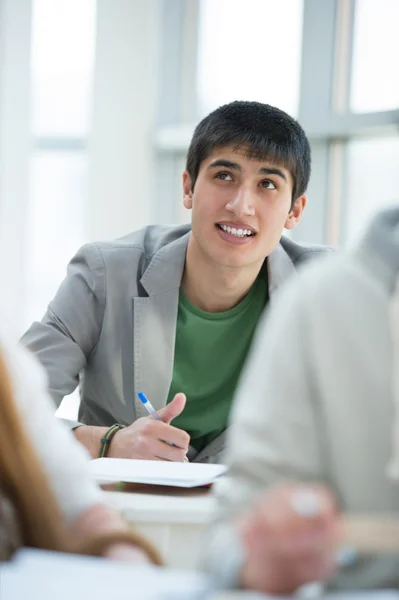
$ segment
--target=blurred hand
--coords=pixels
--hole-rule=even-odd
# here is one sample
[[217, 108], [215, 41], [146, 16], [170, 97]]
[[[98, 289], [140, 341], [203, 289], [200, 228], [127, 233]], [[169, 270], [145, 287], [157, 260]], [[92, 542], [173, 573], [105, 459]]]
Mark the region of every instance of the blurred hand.
[[121, 544], [116, 544], [109, 547], [104, 554], [104, 557], [114, 560], [131, 562], [135, 564], [151, 564], [147, 553], [137, 546], [132, 545], [124, 543], [119, 543]]
[[284, 483], [271, 488], [255, 505], [248, 516], [240, 520], [237, 525], [246, 553], [246, 562], [241, 572], [241, 583], [243, 587], [254, 589], [271, 594], [291, 594], [300, 586], [313, 581], [324, 580], [332, 574], [336, 568], [334, 554], [338, 537], [339, 521], [335, 500], [331, 493], [323, 486]]
[[180, 462], [184, 461], [189, 445], [190, 437], [186, 432], [172, 426], [170, 422], [182, 412], [185, 406], [187, 397], [179, 392], [169, 404], [157, 413], [163, 421], [158, 421], [149, 416], [138, 419], [129, 426], [117, 432], [111, 441], [108, 456], [110, 457], [144, 459], [149, 460], [163, 460]]
[[[78, 515], [70, 525], [69, 530], [70, 538], [73, 542], [74, 550], [79, 553], [88, 554], [93, 554], [93, 545], [95, 556], [99, 553], [98, 540], [109, 535], [113, 538], [117, 538], [120, 533], [123, 537], [126, 532], [129, 537], [132, 533], [129, 525], [116, 510], [102, 503], [98, 503], [90, 506]], [[127, 561], [135, 563], [152, 563], [149, 556], [146, 551], [129, 539], [128, 541], [123, 540], [109, 542], [102, 551], [103, 556], [111, 559]], [[100, 542], [100, 548], [104, 548], [104, 541]]]

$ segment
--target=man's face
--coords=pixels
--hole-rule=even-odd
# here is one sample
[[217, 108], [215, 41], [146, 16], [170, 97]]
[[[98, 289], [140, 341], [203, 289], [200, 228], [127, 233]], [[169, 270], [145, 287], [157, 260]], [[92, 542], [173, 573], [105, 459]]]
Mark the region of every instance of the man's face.
[[184, 201], [186, 208], [192, 209], [192, 231], [193, 241], [207, 257], [221, 266], [241, 268], [262, 262], [275, 248], [279, 242], [284, 227], [291, 229], [299, 222], [306, 200], [305, 196], [298, 198], [291, 210], [293, 180], [290, 172], [285, 168], [269, 162], [250, 159], [245, 156], [246, 148], [234, 150], [230, 147], [216, 148], [202, 164], [193, 191], [190, 177], [186, 171], [183, 175]]

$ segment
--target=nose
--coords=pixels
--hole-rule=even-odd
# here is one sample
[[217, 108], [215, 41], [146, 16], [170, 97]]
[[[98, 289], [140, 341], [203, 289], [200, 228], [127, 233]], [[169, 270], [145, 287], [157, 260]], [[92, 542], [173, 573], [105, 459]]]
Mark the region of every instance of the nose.
[[245, 216], [254, 216], [255, 212], [251, 190], [248, 188], [243, 186], [238, 189], [236, 194], [233, 199], [229, 200], [226, 205], [226, 210], [232, 213], [238, 218]]

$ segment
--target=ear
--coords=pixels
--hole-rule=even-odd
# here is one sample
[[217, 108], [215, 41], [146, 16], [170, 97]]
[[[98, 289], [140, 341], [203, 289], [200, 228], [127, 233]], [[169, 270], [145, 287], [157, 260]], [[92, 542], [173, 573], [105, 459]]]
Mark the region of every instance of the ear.
[[183, 194], [183, 203], [185, 208], [187, 209], [191, 209], [192, 207], [192, 181], [190, 176], [188, 172], [184, 171], [182, 176]]
[[289, 213], [284, 226], [287, 229], [294, 229], [298, 224], [301, 221], [302, 215], [307, 203], [307, 195], [302, 195], [296, 199], [294, 204], [292, 208]]

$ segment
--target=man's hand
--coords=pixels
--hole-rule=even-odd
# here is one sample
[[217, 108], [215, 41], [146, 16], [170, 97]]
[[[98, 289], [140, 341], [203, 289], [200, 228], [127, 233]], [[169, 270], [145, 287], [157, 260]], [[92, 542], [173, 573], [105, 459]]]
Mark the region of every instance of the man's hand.
[[[273, 487], [253, 508], [247, 516], [236, 524], [246, 552], [246, 561], [241, 573], [241, 586], [271, 594], [290, 594], [303, 584], [318, 580], [324, 580], [335, 571], [334, 551], [338, 536], [339, 519], [334, 498], [325, 487], [285, 483]], [[306, 505], [306, 500], [312, 500], [313, 508]]]
[[179, 392], [169, 404], [157, 413], [163, 421], [158, 421], [150, 417], [145, 417], [138, 419], [129, 426], [116, 433], [111, 442], [108, 455], [110, 457], [144, 459], [149, 460], [164, 460], [180, 462], [184, 461], [189, 445], [190, 437], [186, 432], [172, 426], [170, 422], [182, 412], [185, 406], [186, 396]]

